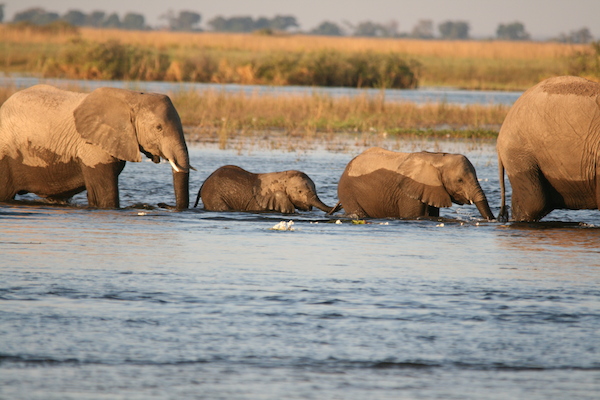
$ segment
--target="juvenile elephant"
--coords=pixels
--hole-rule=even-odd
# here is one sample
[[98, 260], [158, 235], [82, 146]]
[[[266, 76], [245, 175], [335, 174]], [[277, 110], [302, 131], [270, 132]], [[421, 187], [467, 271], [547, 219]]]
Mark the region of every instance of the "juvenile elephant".
[[479, 184], [474, 167], [465, 156], [457, 154], [424, 152], [412, 153], [399, 153], [376, 147], [367, 150], [356, 157], [348, 164], [340, 179], [338, 186], [338, 198], [346, 213], [360, 218], [413, 218], [423, 216], [439, 216], [439, 207], [450, 207], [452, 203], [461, 204], [468, 203], [475, 204], [483, 217], [489, 220], [494, 219], [485, 195]]
[[512, 189], [512, 221], [538, 221], [554, 209], [600, 209], [600, 84], [579, 77], [563, 76], [545, 80], [526, 91], [514, 104], [505, 118], [498, 137], [497, 146], [501, 193], [501, 208], [499, 219], [509, 219], [505, 203], [504, 168], [507, 173]]
[[189, 159], [179, 115], [168, 97], [160, 94], [143, 93], [115, 88], [99, 88], [87, 94], [62, 90], [46, 85], [37, 85], [13, 94], [0, 108], [0, 201], [13, 200], [16, 194], [32, 193], [56, 201], [65, 201], [77, 193], [87, 190], [88, 206], [102, 208], [119, 208], [118, 176], [128, 161], [137, 162], [141, 161], [140, 151], [157, 163], [163, 158], [169, 161], [173, 169], [173, 179], [177, 209], [183, 209], [189, 207]]
[[215, 211], [274, 211], [286, 214], [294, 213], [296, 209], [308, 211], [315, 207], [328, 213], [333, 208], [324, 204], [317, 195], [314, 183], [305, 173], [294, 170], [258, 174], [249, 172], [237, 166], [228, 165], [219, 168], [210, 175], [200, 188], [194, 207], [196, 207], [201, 197], [206, 210]]

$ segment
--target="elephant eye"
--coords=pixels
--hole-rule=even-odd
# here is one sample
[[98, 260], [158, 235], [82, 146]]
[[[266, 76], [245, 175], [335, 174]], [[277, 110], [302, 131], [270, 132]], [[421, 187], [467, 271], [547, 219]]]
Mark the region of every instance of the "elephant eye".
[[162, 129], [163, 129], [161, 124], [159, 124], [156, 126], [156, 130], [158, 131], [162, 131]]

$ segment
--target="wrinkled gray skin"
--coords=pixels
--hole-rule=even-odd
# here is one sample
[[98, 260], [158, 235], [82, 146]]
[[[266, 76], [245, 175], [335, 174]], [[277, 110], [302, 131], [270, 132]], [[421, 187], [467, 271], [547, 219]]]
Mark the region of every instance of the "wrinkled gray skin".
[[56, 202], [64, 202], [77, 193], [87, 190], [88, 206], [100, 208], [119, 208], [118, 176], [128, 161], [141, 162], [141, 152], [157, 163], [163, 158], [169, 161], [173, 168], [173, 178], [177, 209], [184, 209], [189, 207], [189, 157], [179, 116], [169, 98], [160, 94], [149, 94], [114, 88], [99, 88], [88, 94], [62, 90], [46, 85], [37, 85], [13, 94], [0, 108], [0, 201], [13, 200], [16, 194], [32, 193]]
[[494, 218], [485, 195], [478, 182], [475, 169], [465, 156], [457, 154], [421, 152], [415, 153], [403, 153], [390, 151], [376, 147], [367, 150], [356, 157], [348, 164], [338, 184], [338, 198], [347, 215], [362, 218], [413, 218], [427, 216], [439, 216], [439, 207], [449, 207], [453, 204], [475, 203], [483, 218], [490, 220]]
[[512, 220], [530, 222], [538, 221], [554, 209], [600, 209], [600, 84], [578, 77], [565, 76], [547, 79], [526, 91], [513, 105], [503, 123], [497, 141], [498, 160], [501, 190], [501, 204], [500, 219], [507, 220], [509, 215], [505, 205], [504, 168], [512, 186]]
[[273, 211], [285, 214], [295, 213], [296, 209], [304, 211], [309, 211], [314, 207], [329, 213], [333, 208], [324, 204], [317, 195], [314, 183], [305, 173], [293, 170], [258, 174], [249, 172], [237, 166], [227, 165], [216, 170], [206, 179], [199, 191], [194, 207], [198, 204], [201, 197], [205, 210], [216, 211]]

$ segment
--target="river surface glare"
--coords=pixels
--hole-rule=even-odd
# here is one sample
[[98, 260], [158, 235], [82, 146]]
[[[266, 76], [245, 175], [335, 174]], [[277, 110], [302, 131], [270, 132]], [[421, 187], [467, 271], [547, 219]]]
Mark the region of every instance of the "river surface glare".
[[[120, 178], [122, 210], [87, 210], [85, 194], [75, 196], [72, 207], [30, 203], [0, 205], [0, 399], [557, 399], [598, 399], [600, 385], [600, 211], [554, 211], [539, 224], [505, 224], [481, 221], [475, 206], [456, 206], [441, 210], [441, 220], [368, 220], [359, 224], [338, 215], [328, 219], [319, 209], [290, 216], [236, 212], [174, 211], [162, 208], [140, 208], [142, 204], [174, 203], [169, 164], [128, 163]], [[383, 139], [373, 143], [361, 136], [337, 145], [316, 143], [303, 147], [247, 144], [220, 150], [216, 144], [189, 145], [192, 165], [190, 195], [192, 203], [202, 182], [216, 168], [231, 163], [255, 172], [301, 169], [315, 181], [321, 199], [332, 206], [337, 200], [337, 182], [348, 161], [372, 144], [399, 151], [444, 151], [464, 153], [472, 161], [495, 214], [500, 202], [494, 141], [472, 141]], [[293, 230], [279, 231], [270, 229], [281, 221], [291, 221]], [[28, 194], [20, 200], [36, 199]]]

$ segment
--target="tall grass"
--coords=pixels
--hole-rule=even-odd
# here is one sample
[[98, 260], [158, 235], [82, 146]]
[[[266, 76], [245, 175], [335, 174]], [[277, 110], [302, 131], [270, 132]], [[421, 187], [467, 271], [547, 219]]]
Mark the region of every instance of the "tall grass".
[[461, 106], [442, 103], [423, 104], [386, 102], [384, 98], [367, 96], [334, 98], [322, 95], [290, 96], [281, 97], [275, 96], [234, 94], [218, 91], [200, 92], [180, 92], [172, 95], [172, 99], [181, 116], [183, 122], [194, 134], [190, 139], [206, 137], [230, 138], [254, 132], [258, 133], [274, 129], [290, 135], [311, 137], [318, 134], [328, 134], [342, 132], [370, 132], [375, 134], [390, 135], [398, 134], [444, 136], [495, 136], [509, 108], [502, 105], [477, 105]]
[[[509, 107], [502, 105], [478, 105], [460, 106], [443, 103], [423, 104], [388, 102], [381, 96], [367, 96], [335, 98], [323, 95], [283, 96], [238, 93], [234, 94], [220, 91], [210, 91], [202, 92], [185, 91], [169, 94], [181, 118], [187, 140], [191, 142], [204, 141], [218, 143], [221, 148], [226, 148], [236, 139], [256, 136], [263, 137], [266, 132], [276, 132], [286, 137], [301, 141], [321, 137], [332, 138], [338, 133], [366, 134], [375, 137], [386, 137], [392, 135], [407, 136], [468, 137], [495, 137]], [[0, 88], [0, 105], [17, 89], [9, 87]], [[70, 90], [80, 90], [75, 87]]]
[[[356, 58], [373, 59], [371, 70], [380, 74], [378, 79], [346, 79], [343, 85], [378, 86], [390, 80], [381, 78], [381, 73], [372, 66], [386, 61], [386, 58], [410, 69], [411, 74], [402, 74], [410, 81], [417, 79], [419, 86], [450, 86], [470, 89], [505, 89], [522, 90], [534, 85], [546, 77], [571, 74], [581, 70], [581, 54], [589, 54], [590, 46], [532, 42], [373, 39], [309, 36], [104, 30], [80, 27], [76, 32], [38, 32], [30, 27], [21, 31], [0, 25], [0, 63], [5, 70], [41, 73], [43, 69], [47, 74], [75, 70], [75, 68], [60, 65], [69, 61], [57, 60], [59, 53], [77, 50], [83, 41], [91, 47], [112, 42], [154, 57], [168, 57], [169, 64], [166, 70], [155, 70], [151, 75], [170, 80], [237, 82], [237, 83], [302, 84], [321, 84], [333, 80], [330, 75], [315, 72], [319, 67], [324, 72], [331, 68], [336, 74], [350, 75], [351, 69], [344, 65]], [[600, 79], [600, 73], [581, 72], [588, 77]], [[59, 62], [51, 67], [46, 65], [48, 58]], [[328, 56], [327, 62], [322, 61], [323, 53]], [[302, 64], [292, 71], [290, 65]]]

